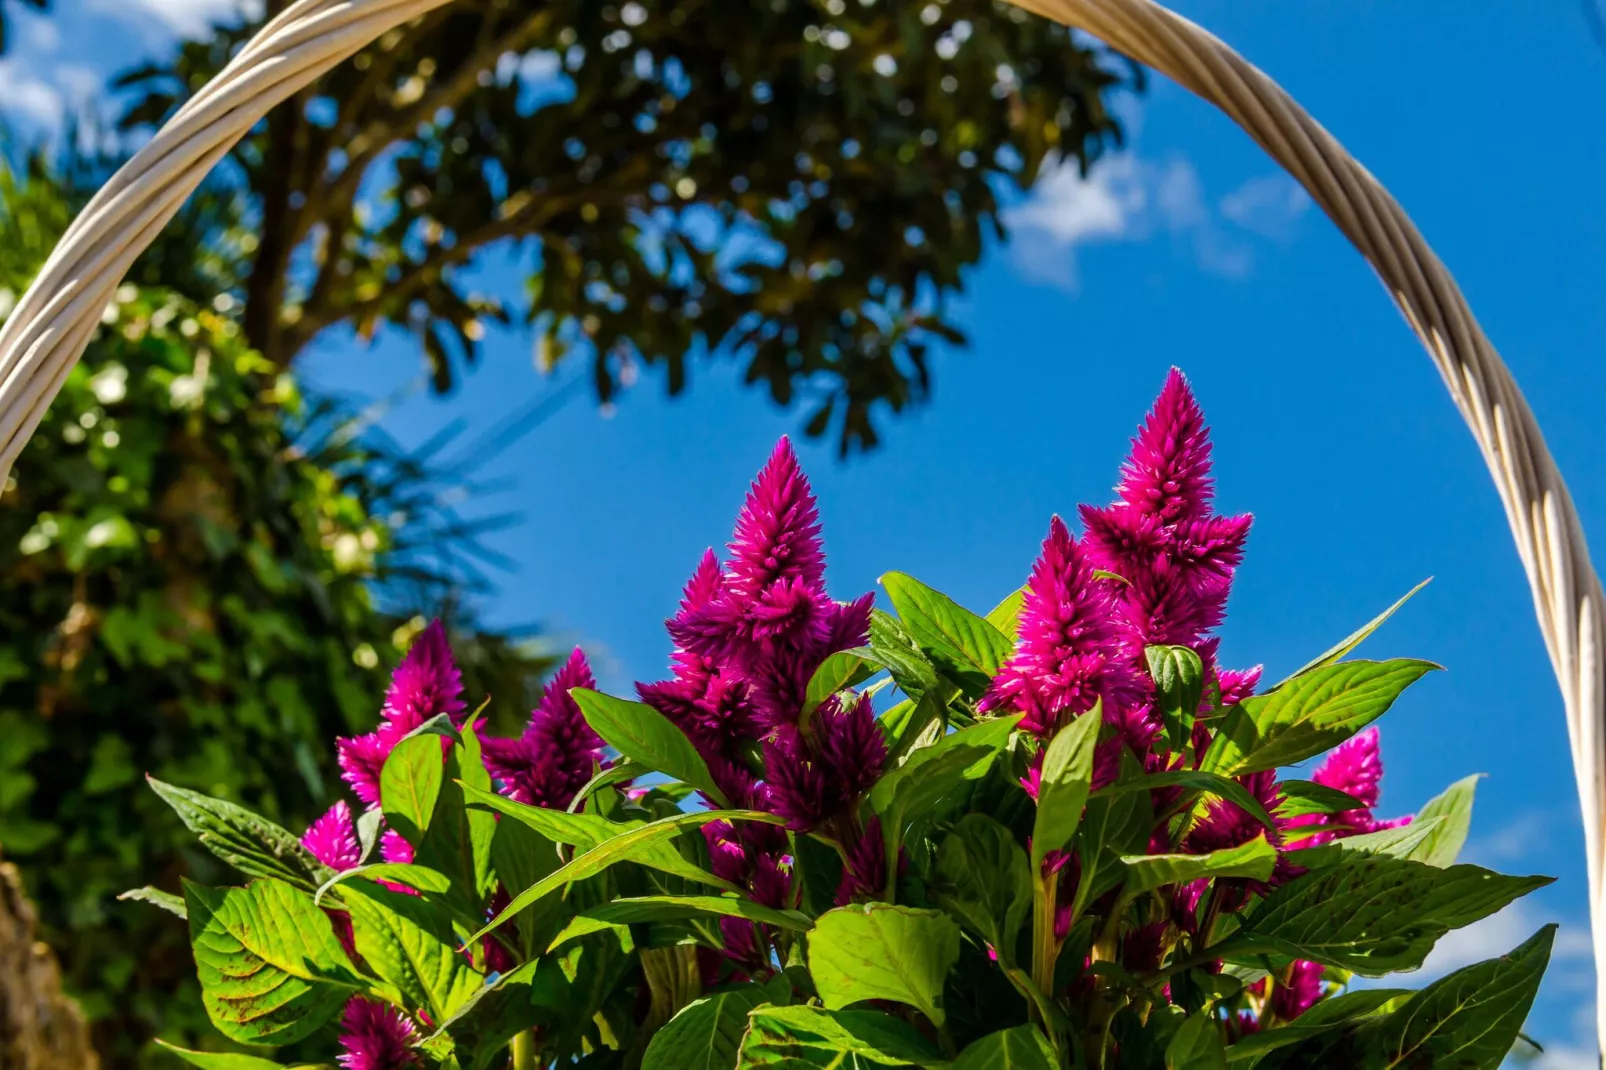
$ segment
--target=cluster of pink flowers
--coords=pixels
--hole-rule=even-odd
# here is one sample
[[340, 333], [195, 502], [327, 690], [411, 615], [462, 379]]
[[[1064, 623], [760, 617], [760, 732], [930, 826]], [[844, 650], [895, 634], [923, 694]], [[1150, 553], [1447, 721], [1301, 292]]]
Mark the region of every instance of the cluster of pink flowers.
[[[678, 611], [666, 624], [675, 644], [670, 679], [637, 685], [640, 698], [680, 726], [702, 756], [727, 803], [780, 815], [795, 832], [816, 832], [838, 844], [845, 859], [838, 903], [881, 897], [888, 878], [880, 828], [873, 819], [861, 828], [858, 804], [885, 771], [889, 746], [867, 696], [830, 698], [802, 718], [808, 682], [828, 655], [866, 644], [873, 596], [842, 603], [828, 597], [816, 499], [789, 443], [782, 439], [748, 491], [723, 562], [707, 550], [685, 587]], [[1174, 370], [1133, 442], [1112, 506], [1081, 508], [1082, 537], [1055, 516], [1025, 590], [1017, 647], [977, 707], [980, 714], [1021, 713], [1021, 727], [1043, 740], [1097, 707], [1114, 731], [1097, 754], [1095, 784], [1112, 782], [1126, 753], [1150, 771], [1177, 769], [1205, 753], [1210, 730], [1196, 725], [1191, 748], [1174, 752], [1162, 729], [1145, 651], [1153, 645], [1187, 646], [1199, 656], [1207, 682], [1203, 712], [1250, 697], [1261, 671], [1220, 668], [1216, 636], [1252, 520], [1214, 513], [1209, 433], [1187, 381]], [[531, 805], [565, 809], [605, 760], [603, 743], [587, 724], [569, 691], [596, 683], [578, 649], [556, 673], [519, 737], [483, 740], [484, 763], [498, 792]], [[1277, 819], [1271, 829], [1231, 802], [1213, 802], [1177, 845], [1158, 828], [1151, 849], [1200, 853], [1238, 846], [1264, 833], [1280, 854], [1271, 887], [1298, 873], [1297, 849], [1404, 823], [1375, 818], [1382, 769], [1375, 728], [1338, 747], [1314, 773], [1316, 782], [1351, 794], [1360, 805], [1349, 813]], [[340, 767], [358, 801], [376, 809], [383, 764], [401, 738], [442, 713], [461, 728], [466, 715], [461, 678], [440, 623], [424, 629], [394, 674], [378, 730], [338, 742]], [[771, 908], [795, 906], [797, 889], [785, 831], [765, 824], [716, 822], [703, 827], [713, 872]], [[408, 1064], [413, 1025], [396, 1012], [359, 998], [349, 1006], [343, 1023], [346, 1070], [395, 1070]], [[351, 808], [341, 801], [309, 828], [303, 843], [325, 865], [345, 871], [362, 861]], [[1290, 1021], [1322, 997], [1321, 967], [1297, 962], [1262, 993], [1266, 1015]], [[724, 958], [740, 976], [764, 975], [774, 966], [767, 932], [744, 919], [722, 919]], [[1129, 970], [1158, 967], [1165, 924], [1125, 933], [1122, 956]], [[1205, 881], [1177, 889], [1170, 924], [1194, 932]], [[1283, 800], [1274, 772], [1241, 777], [1243, 786], [1271, 813]], [[416, 847], [391, 828], [380, 843], [384, 861], [410, 861]], [[1073, 894], [1078, 867], [1070, 860], [1061, 895]], [[1241, 885], [1227, 890], [1241, 898], [1264, 887]], [[1035, 797], [1035, 770], [1025, 784]], [[1259, 1028], [1249, 1017], [1239, 1031]]]
[[[1112, 506], [1080, 508], [1085, 532], [1079, 541], [1056, 516], [1026, 588], [1016, 651], [994, 680], [980, 707], [987, 711], [1023, 713], [1022, 727], [1047, 741], [1065, 724], [1101, 704], [1104, 720], [1118, 730], [1097, 754], [1095, 785], [1110, 783], [1118, 773], [1123, 749], [1152, 771], [1183, 768], [1185, 756], [1171, 751], [1162, 733], [1144, 650], [1157, 645], [1189, 647], [1200, 657], [1207, 680], [1205, 708], [1230, 706], [1252, 695], [1262, 671], [1219, 668], [1214, 630], [1220, 624], [1253, 518], [1215, 515], [1209, 432], [1187, 381], [1174, 369], [1133, 443]], [[1270, 829], [1231, 801], [1213, 802], [1179, 845], [1184, 852], [1203, 853], [1238, 846], [1264, 834], [1280, 854], [1269, 884], [1274, 887], [1300, 873], [1296, 850], [1338, 838], [1407, 823], [1409, 818], [1384, 822], [1373, 817], [1382, 770], [1375, 727], [1338, 747], [1313, 774], [1316, 782], [1352, 794], [1363, 807], [1343, 814], [1277, 819]], [[1268, 996], [1268, 1012], [1288, 1021], [1321, 998], [1321, 967], [1297, 962]], [[1158, 966], [1160, 924], [1127, 936], [1127, 969]], [[1193, 932], [1206, 881], [1178, 889], [1172, 920], [1181, 930]], [[1275, 774], [1269, 771], [1241, 777], [1240, 782], [1269, 813], [1283, 801]], [[1206, 723], [1194, 726], [1194, 762], [1201, 760], [1211, 736]], [[1173, 851], [1163, 828], [1156, 830], [1153, 851]], [[1240, 897], [1265, 888], [1223, 881]], [[1297, 844], [1284, 842], [1286, 832], [1304, 829]], [[1074, 890], [1074, 879], [1061, 882], [1067, 900]]]

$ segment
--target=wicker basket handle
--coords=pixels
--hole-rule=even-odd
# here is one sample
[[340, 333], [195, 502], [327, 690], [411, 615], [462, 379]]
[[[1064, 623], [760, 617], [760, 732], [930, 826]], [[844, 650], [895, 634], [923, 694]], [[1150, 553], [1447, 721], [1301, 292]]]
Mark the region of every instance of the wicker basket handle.
[[[1606, 919], [1601, 908], [1606, 759], [1601, 732], [1606, 693], [1603, 687], [1602, 593], [1574, 506], [1528, 405], [1452, 279], [1395, 200], [1334, 139], [1269, 78], [1201, 28], [1148, 0], [1013, 0], [1026, 9], [1093, 34], [1128, 56], [1156, 69], [1225, 111], [1300, 183], [1368, 260], [1424, 345], [1482, 450], [1502, 500], [1534, 596], [1537, 615], [1563, 695], [1583, 816], [1598, 976], [1606, 964]], [[269, 24], [117, 173], [80, 214], [0, 331], [0, 482], [4, 479], [100, 321], [101, 314], [128, 268], [217, 162], [267, 111], [388, 30], [449, 0], [299, 0]], [[1601, 985], [1599, 1007], [1606, 1008], [1606, 985]]]

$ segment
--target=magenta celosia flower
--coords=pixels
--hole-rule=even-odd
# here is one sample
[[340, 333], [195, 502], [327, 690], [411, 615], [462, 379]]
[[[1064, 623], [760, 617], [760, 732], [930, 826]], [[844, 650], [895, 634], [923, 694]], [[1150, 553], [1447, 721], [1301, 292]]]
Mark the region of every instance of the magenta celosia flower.
[[345, 1070], [396, 1070], [417, 1065], [417, 1057], [411, 1046], [417, 1038], [412, 1023], [394, 1007], [356, 996], [347, 1003], [341, 1023], [340, 1045], [344, 1050], [337, 1060]]
[[1113, 582], [1094, 577], [1094, 566], [1059, 518], [1055, 516], [1027, 586], [1020, 621], [1020, 644], [995, 678], [980, 706], [983, 711], [1023, 711], [1022, 727], [1044, 738], [1051, 737], [1059, 726], [1103, 701], [1107, 719], [1129, 704], [1133, 686], [1131, 671], [1121, 658], [1112, 612]]
[[1160, 395], [1133, 442], [1131, 454], [1123, 466], [1116, 504], [1107, 508], [1082, 507], [1087, 555], [1095, 566], [1125, 578], [1117, 597], [1126, 656], [1141, 676], [1144, 646], [1159, 644], [1195, 647], [1210, 668], [1214, 647], [1206, 647], [1207, 633], [1222, 621], [1234, 571], [1240, 562], [1252, 518], [1212, 515], [1211, 446], [1202, 413], [1184, 377], [1173, 368]]
[[[1202, 854], [1242, 845], [1264, 833], [1277, 852], [1277, 862], [1268, 882], [1226, 882], [1257, 892], [1276, 887], [1303, 872], [1288, 856], [1279, 828], [1268, 829], [1249, 813], [1230, 801], [1218, 800], [1209, 805], [1204, 816], [1189, 833], [1183, 843], [1183, 851], [1193, 854]], [[1273, 771], [1265, 771], [1236, 778], [1270, 815], [1282, 803], [1282, 793]]]
[[387, 863], [411, 864], [415, 857], [415, 847], [395, 829], [387, 829], [381, 837], [379, 846], [382, 860]]
[[885, 766], [888, 752], [886, 736], [875, 718], [870, 697], [865, 694], [844, 700], [832, 695], [815, 712], [812, 723], [819, 761], [825, 769], [840, 800], [845, 804], [867, 791], [879, 780]]
[[311, 825], [301, 840], [302, 845], [321, 863], [341, 873], [357, 866], [361, 860], [361, 849], [356, 835], [354, 821], [347, 802], [339, 801]]
[[582, 651], [577, 648], [552, 678], [522, 735], [512, 739], [486, 738], [483, 744], [485, 764], [500, 792], [520, 802], [556, 809], [565, 809], [580, 789], [590, 780], [596, 763], [602, 757], [603, 743], [587, 723], [570, 692], [575, 687], [595, 688], [596, 682]]
[[1291, 820], [1288, 827], [1321, 826], [1323, 830], [1300, 841], [1299, 846], [1318, 846], [1337, 838], [1409, 825], [1411, 817], [1379, 821], [1373, 813], [1380, 796], [1380, 784], [1383, 771], [1377, 726], [1372, 726], [1336, 747], [1315, 771], [1311, 778], [1317, 783], [1349, 794], [1363, 804], [1360, 808], [1336, 814], [1309, 815]]
[[1296, 961], [1289, 967], [1285, 978], [1277, 980], [1272, 990], [1267, 1006], [1268, 1011], [1284, 1022], [1291, 1021], [1306, 1012], [1323, 997], [1323, 967], [1318, 963], [1306, 961]]
[[872, 817], [867, 823], [859, 839], [847, 856], [835, 897], [835, 905], [843, 906], [856, 902], [879, 900], [885, 893], [887, 881], [886, 853], [883, 834], [879, 818]]
[[435, 619], [418, 635], [394, 672], [383, 707], [381, 724], [376, 731], [353, 738], [337, 738], [337, 755], [342, 774], [360, 800], [370, 809], [380, 805], [379, 784], [384, 762], [399, 741], [433, 717], [446, 713], [460, 728], [465, 709], [461, 674], [453, 658], [442, 623]]
[[841, 802], [827, 771], [810, 751], [806, 742], [795, 729], [782, 729], [765, 742], [764, 762], [772, 812], [786, 819], [788, 827], [798, 832], [808, 832], [834, 815]]

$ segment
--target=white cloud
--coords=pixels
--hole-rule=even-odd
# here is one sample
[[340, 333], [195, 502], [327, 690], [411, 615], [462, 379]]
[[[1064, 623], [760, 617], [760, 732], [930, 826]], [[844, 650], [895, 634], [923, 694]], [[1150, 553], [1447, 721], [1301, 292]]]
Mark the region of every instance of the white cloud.
[[60, 47], [61, 41], [60, 31], [54, 21], [45, 17], [18, 12], [7, 16], [15, 20], [22, 43], [21, 53], [32, 56], [47, 55], [53, 53]]
[[1220, 200], [1220, 212], [1226, 219], [1255, 234], [1278, 241], [1287, 241], [1293, 237], [1298, 223], [1312, 205], [1310, 197], [1298, 183], [1286, 174], [1279, 173], [1249, 180]]
[[0, 59], [0, 109], [19, 120], [27, 127], [52, 129], [62, 121], [65, 104], [59, 91], [16, 59]]
[[[195, 36], [203, 33], [214, 24], [232, 21], [244, 15], [254, 17], [262, 11], [261, 0], [91, 0], [91, 6], [104, 13], [114, 16], [131, 25], [142, 28], [152, 40], [175, 35]], [[145, 16], [154, 17], [155, 25]]]
[[1007, 221], [1017, 234], [1014, 255], [1017, 266], [1027, 277], [1073, 289], [1077, 286], [1077, 248], [1085, 245], [1141, 242], [1165, 234], [1187, 251], [1199, 268], [1217, 276], [1240, 277], [1252, 268], [1253, 249], [1225, 231], [1209, 206], [1196, 168], [1187, 159], [1177, 158], [1158, 164], [1129, 152], [1098, 161], [1085, 178], [1075, 163], [1064, 163], [1042, 177], [1028, 200], [1007, 212]]
[[1550, 850], [1557, 821], [1556, 815], [1540, 811], [1528, 811], [1518, 815], [1506, 824], [1487, 835], [1471, 840], [1462, 853], [1462, 859], [1495, 869], [1533, 857]]
[[1599, 1070], [1600, 1066], [1599, 1057], [1593, 1048], [1574, 1047], [1550, 1044], [1546, 1046], [1544, 1053], [1535, 1057], [1533, 1061], [1525, 1064], [1531, 1070]]
[[[1507, 908], [1468, 927], [1450, 932], [1440, 939], [1420, 970], [1408, 975], [1413, 987], [1467, 966], [1507, 954], [1528, 939], [1549, 920], [1536, 915], [1529, 904], [1520, 900]], [[1588, 928], [1564, 924], [1557, 932], [1551, 956], [1550, 978], [1570, 987], [1573, 979], [1567, 965], [1589, 964], [1592, 952]]]

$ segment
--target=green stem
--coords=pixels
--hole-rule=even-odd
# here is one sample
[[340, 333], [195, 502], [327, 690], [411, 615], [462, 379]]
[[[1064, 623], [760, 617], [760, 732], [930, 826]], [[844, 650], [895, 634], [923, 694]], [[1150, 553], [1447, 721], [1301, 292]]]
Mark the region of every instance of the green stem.
[[1034, 915], [1032, 979], [1038, 990], [1051, 997], [1054, 990], [1054, 972], [1059, 947], [1055, 932], [1055, 914], [1059, 876], [1057, 871], [1037, 879], [1034, 889]]
[[512, 1057], [512, 1070], [535, 1070], [535, 1055], [532, 1032], [527, 1030], [518, 1033], [514, 1036], [511, 1043]]

